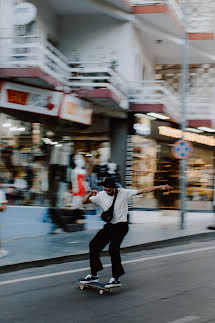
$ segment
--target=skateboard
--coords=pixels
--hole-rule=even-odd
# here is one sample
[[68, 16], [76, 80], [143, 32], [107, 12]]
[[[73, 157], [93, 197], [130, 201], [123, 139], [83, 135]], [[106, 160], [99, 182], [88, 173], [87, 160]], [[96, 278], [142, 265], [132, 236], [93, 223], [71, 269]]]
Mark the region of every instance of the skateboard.
[[77, 282], [79, 285], [79, 287], [81, 290], [88, 289], [86, 288], [91, 289], [97, 289], [100, 295], [104, 294], [106, 292], [111, 294], [112, 293], [112, 289], [114, 288], [118, 288], [121, 286], [109, 287], [105, 287], [105, 284], [104, 284], [97, 282], [82, 283], [80, 282], [83, 278], [79, 279], [78, 278]]

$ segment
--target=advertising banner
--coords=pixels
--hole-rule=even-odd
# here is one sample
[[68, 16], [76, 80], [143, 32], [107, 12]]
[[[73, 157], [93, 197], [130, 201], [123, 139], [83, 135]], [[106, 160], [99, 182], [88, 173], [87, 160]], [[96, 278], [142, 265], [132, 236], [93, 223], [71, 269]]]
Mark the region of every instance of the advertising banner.
[[7, 82], [3, 82], [0, 86], [0, 107], [17, 110], [52, 116], [59, 116], [60, 105], [62, 100], [63, 93], [54, 91], [37, 88], [18, 84]]
[[72, 95], [65, 95], [63, 101], [62, 106], [60, 112], [60, 118], [71, 121], [87, 125], [91, 125], [92, 123], [92, 117], [93, 111], [92, 107], [89, 103], [78, 98]]

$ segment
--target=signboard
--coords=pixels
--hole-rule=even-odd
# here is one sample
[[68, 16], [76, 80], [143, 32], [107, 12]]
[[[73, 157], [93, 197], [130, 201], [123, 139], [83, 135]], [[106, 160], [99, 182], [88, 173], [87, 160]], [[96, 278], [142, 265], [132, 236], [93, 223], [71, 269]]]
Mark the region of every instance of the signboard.
[[173, 154], [175, 158], [180, 159], [184, 159], [188, 158], [192, 154], [193, 148], [192, 144], [188, 141], [184, 140], [177, 140], [174, 144], [172, 148], [172, 154]]
[[64, 93], [59, 92], [42, 89], [12, 83], [8, 82], [2, 84], [0, 95], [0, 107], [11, 109], [18, 110], [46, 115], [53, 116], [59, 116], [60, 104]]
[[17, 25], [25, 25], [30, 23], [35, 20], [35, 19], [37, 15], [37, 10], [36, 6], [31, 3], [24, 2], [17, 4], [15, 7], [15, 15], [14, 13], [15, 23]]
[[134, 115], [134, 121], [133, 128], [136, 134], [147, 136], [149, 136], [151, 133], [151, 123], [150, 119], [145, 116], [144, 114], [138, 113]]
[[92, 118], [93, 110], [91, 106], [88, 102], [82, 100], [72, 95], [65, 95], [63, 101], [59, 117], [63, 119], [83, 124], [87, 125], [91, 125], [92, 123]]

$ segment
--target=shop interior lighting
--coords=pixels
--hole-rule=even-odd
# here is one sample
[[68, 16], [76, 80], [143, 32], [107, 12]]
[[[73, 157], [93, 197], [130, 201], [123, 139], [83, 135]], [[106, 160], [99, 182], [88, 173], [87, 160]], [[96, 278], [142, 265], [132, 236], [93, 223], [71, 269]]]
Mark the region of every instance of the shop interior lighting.
[[57, 144], [54, 146], [58, 147], [62, 147], [62, 144]]
[[12, 127], [8, 129], [13, 132], [13, 131], [17, 131], [19, 129], [16, 127]]
[[3, 127], [11, 127], [11, 123], [7, 122], [5, 123], [3, 123]]
[[202, 130], [198, 128], [199, 129], [187, 127], [186, 130], [187, 131], [197, 133], [201, 133], [205, 131], [203, 130]]
[[208, 136], [200, 134], [188, 132], [184, 132], [184, 135], [182, 131], [182, 130], [164, 126], [160, 126], [158, 127], [159, 131], [159, 134], [162, 135], [170, 137], [178, 138], [178, 139], [182, 138], [182, 133], [183, 135], [185, 140], [186, 140], [202, 144], [211, 146], [215, 146], [215, 137], [213, 136]]
[[20, 132], [27, 130], [23, 127], [21, 127], [16, 130], [20, 131], [22, 131]]
[[170, 119], [170, 118], [164, 115], [156, 113], [147, 113], [147, 115], [154, 117], [158, 119], [167, 120], [165, 119]]
[[53, 142], [48, 138], [42, 138], [42, 140], [46, 143], [48, 143], [46, 144]]
[[198, 129], [208, 132], [215, 132], [215, 129], [207, 127], [198, 127]]
[[58, 145], [58, 142], [51, 142], [51, 145]]

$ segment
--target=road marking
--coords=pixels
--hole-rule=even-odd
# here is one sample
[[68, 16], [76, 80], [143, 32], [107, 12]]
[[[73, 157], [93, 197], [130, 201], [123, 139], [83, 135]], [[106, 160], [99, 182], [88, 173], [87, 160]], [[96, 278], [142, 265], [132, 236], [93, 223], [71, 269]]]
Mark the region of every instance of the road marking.
[[188, 316], [174, 321], [168, 322], [171, 323], [186, 323], [194, 321], [200, 319], [200, 317], [194, 316]]
[[133, 260], [124, 261], [123, 264], [126, 264], [136, 262], [140, 262], [144, 261], [157, 259], [170, 257], [178, 255], [188, 254], [198, 252], [210, 250], [215, 249], [215, 246], [213, 246], [211, 247], [201, 248], [197, 249], [193, 249], [185, 251], [170, 253], [161, 255], [153, 256], [142, 258], [137, 259]]
[[[51, 277], [57, 276], [70, 274], [73, 273], [86, 271], [90, 270], [90, 267], [85, 267], [81, 268], [65, 271], [58, 272], [33, 276], [22, 278], [9, 280], [0, 282], [0, 285], [6, 285], [21, 282]], [[211, 250], [215, 249], [215, 245], [211, 247], [201, 248], [197, 249], [193, 249], [185, 251], [178, 252], [165, 254], [161, 255], [152, 256], [136, 259], [125, 261], [122, 262], [122, 264], [136, 263], [145, 261], [158, 259], [171, 257], [174, 256], [188, 254], [198, 252]], [[111, 267], [111, 264], [106, 264], [102, 266], [105, 267]]]

